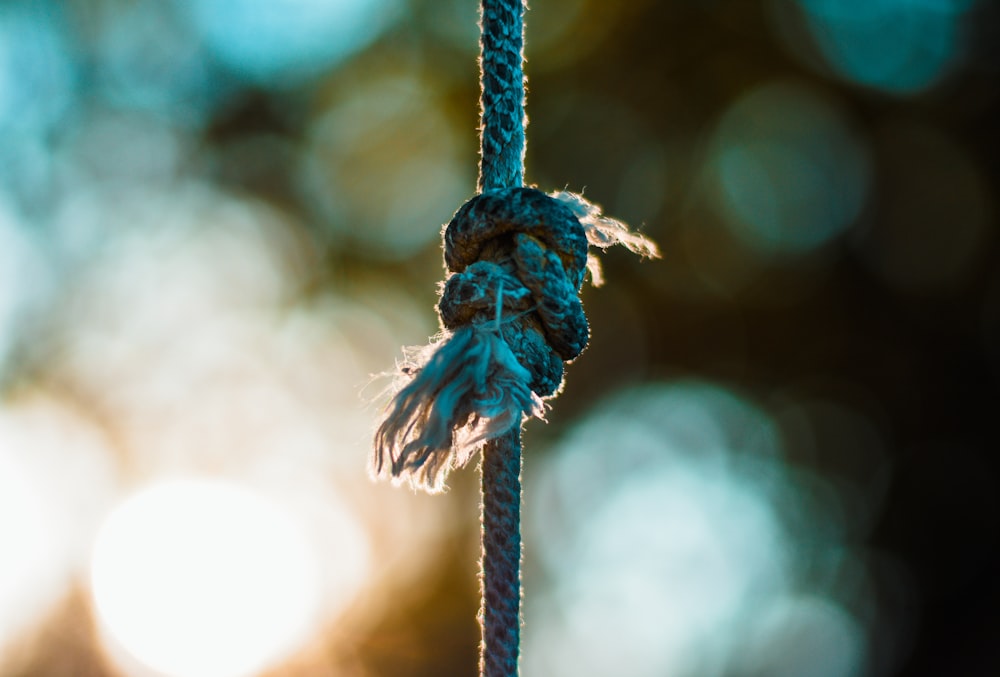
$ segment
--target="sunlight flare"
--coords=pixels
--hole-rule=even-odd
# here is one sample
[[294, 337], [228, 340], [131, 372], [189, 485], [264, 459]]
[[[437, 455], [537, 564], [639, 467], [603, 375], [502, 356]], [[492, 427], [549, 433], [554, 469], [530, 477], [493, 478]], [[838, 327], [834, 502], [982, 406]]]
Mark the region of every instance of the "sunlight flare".
[[238, 677], [257, 673], [301, 646], [317, 617], [320, 582], [315, 555], [292, 516], [262, 495], [232, 483], [204, 480], [179, 480], [153, 486], [131, 497], [111, 514], [101, 530], [93, 552], [91, 579], [95, 609], [112, 652], [124, 653], [154, 673], [175, 677]]

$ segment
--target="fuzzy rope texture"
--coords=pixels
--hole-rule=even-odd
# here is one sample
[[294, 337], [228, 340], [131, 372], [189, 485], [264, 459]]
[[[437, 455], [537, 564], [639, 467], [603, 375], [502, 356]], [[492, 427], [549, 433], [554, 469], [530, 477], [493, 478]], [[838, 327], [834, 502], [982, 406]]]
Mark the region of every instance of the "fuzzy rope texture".
[[520, 427], [523, 416], [542, 417], [545, 398], [556, 395], [562, 386], [564, 363], [577, 357], [587, 344], [589, 329], [578, 295], [588, 269], [595, 284], [601, 284], [600, 268], [587, 245], [605, 248], [617, 243], [646, 256], [658, 255], [654, 245], [576, 194], [563, 192], [547, 195], [535, 189], [522, 187], [524, 162], [523, 0], [482, 0], [481, 136], [480, 192], [459, 209], [443, 233], [446, 266], [450, 274], [442, 286], [438, 309], [443, 331], [428, 347], [408, 350], [393, 386], [395, 393], [376, 432], [371, 467], [373, 474], [433, 492], [442, 490], [450, 468], [462, 466], [482, 447], [482, 522], [480, 674], [489, 677], [513, 677], [517, 674], [520, 624], [520, 474], [521, 468]]
[[512, 677], [518, 674], [521, 588], [520, 570], [521, 554], [520, 516], [521, 482], [520, 426], [515, 426], [503, 435], [487, 442], [483, 449], [481, 481], [482, 485], [480, 586], [481, 602], [479, 614], [482, 635], [479, 669], [483, 677]]
[[[448, 467], [456, 461], [464, 465], [480, 440], [486, 440], [483, 449], [481, 519], [481, 623], [480, 674], [486, 677], [514, 677], [517, 673], [520, 626], [520, 425], [522, 412], [541, 415], [541, 402], [525, 383], [525, 370], [503, 339], [504, 285], [499, 282], [493, 330], [471, 322], [439, 346], [430, 346], [404, 367], [414, 382], [402, 385], [391, 409], [377, 433], [373, 469], [380, 474], [387, 458], [391, 460], [391, 474], [436, 489], [442, 487]], [[481, 160], [478, 186], [480, 193], [523, 185], [525, 134], [523, 55], [523, 30], [524, 0], [481, 0]], [[427, 397], [436, 398], [440, 408], [426, 407]], [[442, 307], [456, 311], [456, 317], [464, 313], [452, 303]], [[453, 316], [442, 323], [456, 325], [462, 320]], [[467, 431], [456, 440], [453, 433], [456, 429]], [[456, 450], [441, 450], [457, 440]]]
[[375, 436], [373, 474], [434, 492], [441, 490], [450, 468], [462, 466], [483, 446], [483, 555], [482, 568], [483, 606], [480, 613], [483, 626], [482, 675], [516, 675], [518, 648], [520, 584], [520, 477], [519, 429], [522, 415], [540, 417], [544, 412], [543, 398], [555, 396], [562, 387], [564, 363], [575, 359], [588, 343], [589, 329], [578, 294], [589, 269], [593, 283], [601, 281], [600, 268], [588, 247], [606, 248], [617, 243], [643, 256], [658, 257], [655, 245], [620, 222], [602, 215], [599, 208], [572, 192], [546, 194], [534, 188], [516, 187], [476, 195], [459, 209], [443, 232], [445, 263], [450, 274], [443, 285], [438, 308], [443, 330], [437, 342], [411, 353], [400, 369], [398, 389]]
[[481, 98], [481, 123], [480, 127], [481, 153], [479, 184], [480, 193], [502, 188], [522, 186], [523, 182], [525, 146], [525, 93], [523, 67], [523, 30], [524, 0], [483, 0], [481, 8], [480, 66]]
[[373, 474], [434, 492], [442, 489], [450, 468], [463, 466], [486, 440], [497, 438], [518, 425], [522, 416], [542, 417], [545, 406], [542, 400], [558, 393], [562, 385], [565, 363], [577, 357], [588, 343], [589, 329], [578, 295], [588, 269], [596, 282], [600, 275], [596, 259], [588, 254], [589, 246], [607, 247], [617, 243], [646, 256], [657, 256], [654, 244], [628, 230], [619, 222], [601, 215], [599, 209], [573, 193], [546, 194], [534, 188], [516, 187], [476, 195], [460, 208], [444, 231], [445, 262], [450, 274], [443, 285], [438, 308], [443, 330], [437, 342], [413, 352], [401, 366], [395, 395], [375, 436]]

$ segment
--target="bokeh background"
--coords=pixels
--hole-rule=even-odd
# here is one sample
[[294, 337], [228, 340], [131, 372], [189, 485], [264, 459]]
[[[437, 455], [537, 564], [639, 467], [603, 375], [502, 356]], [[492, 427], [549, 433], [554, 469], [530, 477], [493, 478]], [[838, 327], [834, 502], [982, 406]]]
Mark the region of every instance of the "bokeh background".
[[[1000, 5], [986, 0], [535, 0], [527, 16], [528, 180], [546, 190], [575, 189], [660, 243], [663, 259], [639, 262], [625, 251], [605, 255], [605, 287], [584, 289], [593, 343], [568, 371], [565, 393], [525, 433], [524, 676], [863, 677], [1000, 674], [997, 440], [1000, 417], [1000, 296], [996, 185], [1000, 169]], [[440, 227], [476, 189], [478, 11], [474, 0], [5, 0], [0, 6], [0, 676], [473, 676], [477, 659], [478, 477], [472, 467], [452, 474], [446, 495], [428, 496], [368, 481], [365, 464], [384, 379], [402, 350], [435, 334]]]

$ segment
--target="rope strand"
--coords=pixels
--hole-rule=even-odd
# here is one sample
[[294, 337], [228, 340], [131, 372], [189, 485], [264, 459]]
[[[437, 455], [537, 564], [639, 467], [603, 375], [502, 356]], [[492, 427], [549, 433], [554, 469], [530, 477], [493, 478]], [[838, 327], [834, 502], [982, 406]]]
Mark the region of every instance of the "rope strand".
[[484, 445], [481, 467], [482, 498], [481, 517], [481, 604], [479, 617], [482, 630], [482, 640], [480, 658], [480, 675], [487, 677], [514, 677], [518, 672], [521, 585], [520, 574], [521, 549], [520, 516], [521, 482], [520, 424], [505, 434], [489, 441]]
[[482, 0], [481, 15], [481, 74], [481, 123], [480, 127], [481, 153], [479, 192], [484, 192], [523, 185], [525, 142], [525, 93], [523, 67], [523, 28], [524, 0]]
[[[485, 677], [515, 677], [518, 671], [521, 583], [520, 575], [521, 543], [520, 529], [521, 465], [520, 420], [520, 415], [509, 433], [487, 441], [483, 448], [481, 487], [481, 597], [480, 620], [482, 635], [480, 650], [480, 676]], [[480, 193], [523, 185], [525, 144], [525, 97], [523, 67], [523, 0], [481, 0], [481, 155], [479, 185]]]
[[481, 540], [480, 674], [484, 677], [516, 677], [518, 672], [521, 589], [520, 481], [521, 465], [520, 428], [524, 417], [543, 417], [546, 398], [554, 397], [562, 388], [564, 364], [577, 358], [589, 340], [589, 327], [578, 295], [588, 269], [597, 284], [600, 271], [588, 248], [621, 244], [639, 254], [656, 256], [655, 246], [578, 195], [567, 193], [548, 194], [523, 186], [525, 139], [523, 48], [523, 0], [482, 0], [481, 123], [480, 193], [460, 207], [442, 233], [447, 276], [437, 307], [443, 332], [427, 348], [408, 351], [393, 387], [395, 393], [376, 432], [371, 463], [372, 474], [433, 492], [443, 490], [449, 470], [462, 466], [482, 449]]

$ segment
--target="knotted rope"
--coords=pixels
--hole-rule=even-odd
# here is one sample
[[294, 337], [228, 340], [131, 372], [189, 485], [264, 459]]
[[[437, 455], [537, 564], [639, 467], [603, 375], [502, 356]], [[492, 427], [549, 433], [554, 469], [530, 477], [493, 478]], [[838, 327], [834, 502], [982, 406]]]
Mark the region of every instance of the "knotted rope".
[[577, 357], [588, 341], [588, 325], [577, 295], [586, 271], [588, 242], [584, 228], [567, 205], [535, 189], [519, 187], [479, 194], [460, 208], [444, 232], [445, 263], [451, 273], [444, 285], [438, 308], [448, 339], [436, 344], [426, 363], [410, 365], [411, 381], [397, 393], [392, 411], [376, 433], [376, 473], [389, 461], [393, 477], [407, 477], [416, 484], [434, 490], [440, 489], [450, 466], [464, 464], [481, 443], [518, 425], [521, 415], [542, 416], [542, 398], [556, 393], [562, 383], [563, 361]]
[[602, 216], [598, 208], [573, 193], [548, 194], [522, 186], [524, 146], [524, 92], [522, 68], [523, 0], [482, 0], [482, 107], [480, 192], [459, 209], [443, 232], [445, 264], [450, 274], [443, 285], [438, 309], [443, 329], [440, 337], [425, 348], [410, 351], [401, 367], [396, 392], [375, 435], [372, 473], [434, 492], [442, 489], [449, 469], [462, 466], [482, 447], [482, 585], [480, 673], [487, 677], [511, 677], [517, 674], [520, 594], [520, 427], [523, 416], [542, 417], [544, 399], [560, 392], [565, 362], [576, 358], [588, 343], [589, 329], [578, 295], [588, 268], [595, 285], [601, 281], [597, 260], [588, 254], [588, 244], [603, 248], [619, 243], [642, 255], [657, 256], [655, 245], [615, 220]]

